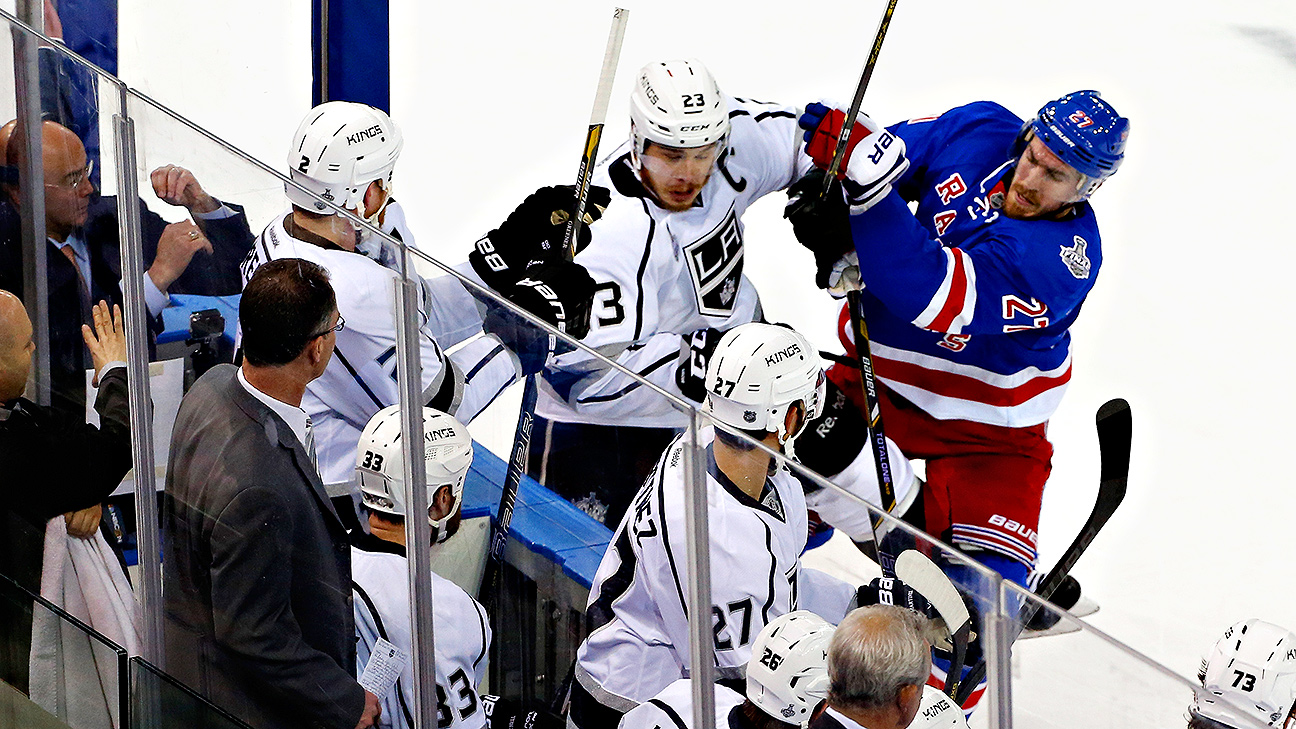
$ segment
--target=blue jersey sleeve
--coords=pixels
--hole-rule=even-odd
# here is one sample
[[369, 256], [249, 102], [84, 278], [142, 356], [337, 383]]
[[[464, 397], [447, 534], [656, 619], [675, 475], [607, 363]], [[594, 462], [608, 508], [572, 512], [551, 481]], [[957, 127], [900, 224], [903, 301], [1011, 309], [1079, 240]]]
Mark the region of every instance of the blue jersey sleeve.
[[1069, 316], [1089, 292], [1100, 262], [1097, 229], [1087, 208], [1080, 221], [1017, 221], [1002, 217], [959, 247], [945, 247], [917, 222], [900, 196], [893, 193], [866, 212], [851, 217], [852, 233], [859, 259], [862, 278], [868, 291], [894, 315], [926, 330], [956, 334], [999, 334], [1044, 328]]

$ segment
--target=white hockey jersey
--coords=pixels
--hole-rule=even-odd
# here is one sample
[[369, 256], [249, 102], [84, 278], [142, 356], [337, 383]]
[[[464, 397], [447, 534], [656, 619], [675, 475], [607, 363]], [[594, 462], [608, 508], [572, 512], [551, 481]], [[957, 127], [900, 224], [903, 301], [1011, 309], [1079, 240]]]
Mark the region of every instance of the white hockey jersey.
[[[586, 612], [597, 627], [578, 649], [575, 677], [598, 702], [622, 712], [654, 696], [672, 682], [688, 676], [690, 659], [686, 599], [689, 565], [686, 560], [684, 435], [680, 436], [667, 448], [622, 521], [596, 573]], [[796, 609], [812, 610], [834, 624], [843, 617], [855, 598], [856, 587], [821, 572], [800, 568], [799, 559], [807, 540], [806, 506], [800, 483], [783, 466], [767, 479], [760, 502], [746, 495], [716, 468], [711, 444], [715, 431], [707, 427], [698, 435], [706, 446], [714, 649], [719, 678], [742, 678], [756, 635], [773, 618]]]
[[[672, 683], [650, 700], [641, 704], [624, 715], [618, 729], [688, 729], [693, 726], [693, 706], [692, 683], [690, 679], [681, 679]], [[745, 702], [745, 697], [733, 690], [721, 685], [715, 685], [715, 729], [727, 729], [735, 725], [730, 723], [730, 714]]]
[[[682, 336], [703, 328], [727, 329], [760, 317], [758, 293], [743, 273], [743, 213], [757, 199], [784, 188], [810, 170], [813, 162], [805, 155], [795, 107], [727, 97], [732, 132], [726, 149], [692, 209], [675, 213], [656, 206], [640, 182], [630, 162], [630, 142], [623, 144], [597, 167], [592, 183], [611, 189], [611, 201], [602, 218], [591, 226], [591, 243], [574, 258], [588, 269], [597, 286], [590, 332], [583, 342], [643, 377], [678, 395], [674, 374], [682, 346]], [[688, 420], [661, 396], [578, 350], [555, 357], [545, 371], [536, 412], [553, 421], [648, 427], [685, 427]]]
[[[491, 638], [489, 622], [482, 606], [457, 585], [433, 573], [432, 582], [438, 728], [478, 729], [488, 723], [477, 687], [485, 674], [487, 652]], [[357, 677], [361, 674], [379, 637], [384, 638], [408, 653], [412, 651], [408, 566], [403, 547], [367, 535], [359, 545], [352, 547], [353, 602], [357, 640]], [[380, 697], [382, 710], [377, 726], [386, 729], [414, 729], [413, 670], [412, 660], [404, 669], [395, 687], [385, 696]]]
[[[285, 230], [286, 213], [268, 224], [241, 267], [244, 286], [258, 267], [275, 258], [302, 258], [327, 268], [345, 327], [337, 334], [335, 351], [323, 375], [309, 384], [301, 405], [311, 418], [321, 476], [331, 496], [351, 493], [357, 442], [368, 420], [382, 408], [397, 403], [395, 288], [396, 272], [359, 253], [294, 238]], [[479, 336], [465, 343], [449, 357], [444, 350], [481, 333], [481, 317], [473, 298], [455, 278], [449, 275], [422, 281], [419, 307], [423, 402], [468, 422], [521, 374], [516, 356], [494, 336]]]

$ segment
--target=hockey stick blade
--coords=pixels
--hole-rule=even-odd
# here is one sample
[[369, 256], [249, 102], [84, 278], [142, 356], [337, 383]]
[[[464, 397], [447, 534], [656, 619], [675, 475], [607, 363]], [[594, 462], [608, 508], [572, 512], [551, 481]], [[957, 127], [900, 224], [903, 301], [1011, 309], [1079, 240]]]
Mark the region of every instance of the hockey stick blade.
[[962, 671], [971, 635], [971, 615], [961, 596], [947, 575], [929, 558], [917, 550], [906, 550], [897, 557], [895, 564], [896, 576], [926, 598], [940, 614], [951, 634], [953, 659], [947, 677], [946, 693], [952, 697], [959, 686], [958, 677]]
[[[1129, 404], [1125, 400], [1117, 398], [1109, 401], [1100, 407], [1096, 415], [1096, 423], [1100, 452], [1100, 486], [1093, 510], [1081, 531], [1037, 589], [1036, 595], [1045, 600], [1050, 599], [1099, 532], [1121, 504], [1126, 494], [1132, 437], [1132, 416]], [[983, 658], [969, 673], [955, 698], [961, 706], [984, 677], [986, 666]], [[1032, 601], [1019, 613], [1018, 626], [1024, 626], [1034, 615], [1040, 604]]]

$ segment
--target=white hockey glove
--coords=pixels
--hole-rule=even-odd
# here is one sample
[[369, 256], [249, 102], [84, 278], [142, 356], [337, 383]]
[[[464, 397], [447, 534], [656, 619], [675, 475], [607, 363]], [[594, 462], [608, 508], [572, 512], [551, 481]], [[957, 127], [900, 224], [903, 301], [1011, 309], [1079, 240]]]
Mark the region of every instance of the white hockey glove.
[[[844, 196], [853, 214], [864, 212], [890, 192], [892, 183], [908, 169], [904, 142], [861, 112], [857, 117], [847, 144], [845, 158], [837, 175], [842, 178]], [[818, 167], [826, 170], [830, 167], [837, 140], [845, 118], [845, 113], [818, 103], [811, 103], [797, 122], [805, 131], [806, 151]]]

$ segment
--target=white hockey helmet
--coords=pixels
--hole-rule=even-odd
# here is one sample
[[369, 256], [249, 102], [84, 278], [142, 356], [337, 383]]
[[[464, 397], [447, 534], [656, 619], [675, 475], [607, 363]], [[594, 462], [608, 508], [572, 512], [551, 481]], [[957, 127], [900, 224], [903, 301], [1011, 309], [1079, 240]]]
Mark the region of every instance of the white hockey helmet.
[[[1195, 697], [1191, 714], [1231, 726], [1241, 726], [1239, 715], [1272, 727], [1290, 727], [1296, 725], [1289, 717], [1296, 702], [1296, 636], [1292, 632], [1273, 624], [1253, 618], [1231, 626], [1215, 644], [1203, 662], [1199, 675], [1204, 690]], [[1224, 697], [1231, 705], [1215, 698]], [[1241, 712], [1235, 706], [1246, 710]]]
[[956, 705], [954, 701], [937, 688], [930, 686], [924, 686], [920, 707], [908, 729], [968, 729], [968, 723], [961, 709]]
[[648, 64], [640, 70], [632, 95], [630, 107], [631, 129], [636, 157], [642, 154], [648, 141], [661, 146], [679, 148], [696, 148], [719, 142], [722, 150], [730, 128], [727, 104], [710, 72], [698, 60], [673, 60]]
[[[355, 102], [336, 101], [324, 103], [311, 109], [294, 133], [287, 159], [290, 178], [308, 190], [345, 209], [360, 210], [369, 184], [376, 180], [390, 193], [394, 166], [403, 148], [403, 137], [399, 129], [386, 113], [374, 107]], [[328, 213], [330, 208], [292, 185], [285, 184], [286, 195], [295, 206], [318, 213]]]
[[[371, 510], [403, 517], [407, 512], [403, 474], [403, 459], [401, 447], [401, 426], [399, 405], [392, 405], [381, 410], [368, 422], [360, 438], [357, 450], [356, 475], [363, 502]], [[429, 513], [429, 523], [436, 529], [435, 538], [437, 542], [444, 542], [449, 535], [445, 526], [461, 506], [465, 478], [473, 457], [472, 439], [466, 428], [453, 417], [432, 408], [423, 407], [424, 457], [429, 505], [441, 486], [450, 486], [453, 499], [452, 507], [446, 516], [434, 521]]]
[[810, 611], [799, 610], [782, 615], [770, 621], [756, 637], [747, 669], [746, 697], [761, 710], [780, 721], [805, 727], [810, 721], [817, 706], [828, 696], [829, 682], [826, 655], [836, 627]]
[[788, 327], [752, 322], [731, 329], [722, 337], [709, 361], [706, 378], [708, 392], [705, 408], [716, 420], [738, 429], [777, 432], [781, 443], [788, 443], [800, 433], [787, 433], [785, 423], [787, 410], [798, 401], [805, 403], [806, 413], [801, 429], [820, 413], [826, 394], [826, 383], [822, 361], [813, 345], [802, 335]]

